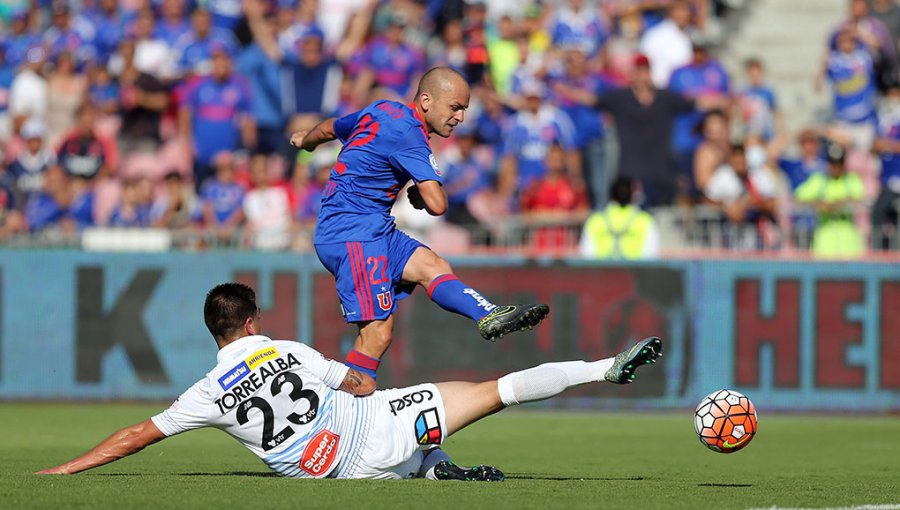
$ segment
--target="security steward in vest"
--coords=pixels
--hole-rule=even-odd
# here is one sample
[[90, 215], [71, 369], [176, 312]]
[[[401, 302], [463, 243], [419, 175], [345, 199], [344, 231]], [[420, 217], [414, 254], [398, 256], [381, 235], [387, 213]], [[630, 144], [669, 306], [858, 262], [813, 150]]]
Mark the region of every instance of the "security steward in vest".
[[653, 258], [658, 255], [659, 247], [658, 231], [654, 220], [651, 215], [632, 204], [632, 181], [625, 177], [619, 177], [613, 183], [610, 191], [611, 201], [603, 210], [595, 212], [590, 216], [584, 225], [580, 247], [580, 252], [584, 257], [610, 259], [630, 259]]

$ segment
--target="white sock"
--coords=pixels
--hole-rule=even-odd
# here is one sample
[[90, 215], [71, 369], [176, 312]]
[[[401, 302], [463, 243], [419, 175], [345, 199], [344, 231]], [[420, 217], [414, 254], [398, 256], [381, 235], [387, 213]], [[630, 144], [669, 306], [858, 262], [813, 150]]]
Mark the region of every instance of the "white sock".
[[603, 381], [605, 374], [613, 364], [615, 358], [609, 358], [593, 362], [575, 361], [542, 364], [536, 367], [509, 374], [498, 379], [498, 389], [502, 402], [507, 406], [546, 399], [555, 396], [572, 387], [587, 383]]
[[417, 477], [432, 480], [437, 480], [434, 473], [434, 468], [440, 461], [451, 461], [450, 456], [439, 447], [435, 447], [425, 452], [421, 467], [420, 468]]

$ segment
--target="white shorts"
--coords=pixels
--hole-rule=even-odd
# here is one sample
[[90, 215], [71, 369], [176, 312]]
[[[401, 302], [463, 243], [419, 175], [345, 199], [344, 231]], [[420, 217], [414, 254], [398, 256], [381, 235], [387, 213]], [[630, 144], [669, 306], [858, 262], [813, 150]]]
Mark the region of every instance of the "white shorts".
[[447, 435], [445, 410], [441, 396], [435, 385], [429, 383], [410, 387], [378, 391], [369, 398], [376, 399], [376, 408], [361, 456], [361, 462], [350, 478], [386, 479], [402, 479], [416, 476], [424, 457], [423, 451], [442, 444]]

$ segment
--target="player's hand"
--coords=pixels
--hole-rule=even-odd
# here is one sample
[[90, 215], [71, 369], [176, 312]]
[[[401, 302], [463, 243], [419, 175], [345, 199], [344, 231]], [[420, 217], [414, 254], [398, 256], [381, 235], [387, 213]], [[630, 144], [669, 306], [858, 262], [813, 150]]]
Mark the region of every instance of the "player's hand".
[[291, 135], [290, 142], [293, 147], [300, 149], [302, 149], [303, 143], [306, 137], [310, 130], [302, 130], [296, 132]]
[[420, 210], [425, 209], [426, 204], [420, 193], [418, 187], [415, 185], [411, 185], [407, 190], [407, 195], [410, 203], [415, 209]]
[[34, 474], [47, 475], [62, 475], [69, 474], [60, 467], [62, 466], [57, 466], [59, 467], [45, 469], [40, 471], [35, 472]]

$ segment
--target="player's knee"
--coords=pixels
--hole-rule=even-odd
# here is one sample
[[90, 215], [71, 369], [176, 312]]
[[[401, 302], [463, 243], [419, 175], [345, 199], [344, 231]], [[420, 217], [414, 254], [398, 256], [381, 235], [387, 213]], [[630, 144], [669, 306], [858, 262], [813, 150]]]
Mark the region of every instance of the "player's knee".
[[383, 352], [392, 342], [392, 332], [389, 328], [384, 327], [371, 330], [366, 336], [367, 343], [376, 347]]
[[434, 277], [445, 274], [452, 274], [453, 270], [449, 263], [441, 257], [436, 255], [432, 265], [432, 273]]

